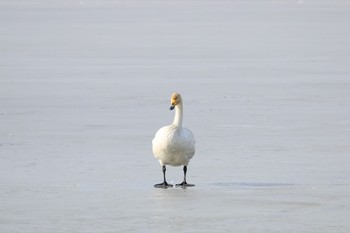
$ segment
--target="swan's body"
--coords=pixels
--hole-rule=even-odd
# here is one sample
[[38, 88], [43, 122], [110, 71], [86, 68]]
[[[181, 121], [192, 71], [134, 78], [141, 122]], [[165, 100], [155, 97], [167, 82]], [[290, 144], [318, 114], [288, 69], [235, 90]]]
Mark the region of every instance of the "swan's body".
[[177, 166], [184, 166], [184, 181], [178, 185], [185, 186], [193, 186], [186, 183], [186, 176], [187, 166], [190, 160], [194, 156], [195, 150], [195, 141], [194, 137], [192, 133], [189, 129], [182, 127], [183, 113], [183, 105], [181, 95], [177, 93], [173, 93], [171, 100], [171, 110], [175, 108], [175, 116], [173, 124], [160, 128], [157, 132], [152, 142], [152, 147], [153, 153], [155, 157], [160, 163], [163, 169], [164, 181], [163, 183], [155, 185], [155, 187], [165, 187], [172, 186], [167, 184], [165, 176], [166, 165]]
[[195, 147], [194, 145], [195, 141], [192, 133], [189, 129], [185, 128], [180, 128], [174, 125], [170, 125], [161, 128], [157, 132], [153, 141], [153, 153], [155, 157], [160, 161], [161, 166], [166, 165], [179, 166], [184, 165], [182, 166], [188, 165], [189, 161], [193, 156], [195, 152]]

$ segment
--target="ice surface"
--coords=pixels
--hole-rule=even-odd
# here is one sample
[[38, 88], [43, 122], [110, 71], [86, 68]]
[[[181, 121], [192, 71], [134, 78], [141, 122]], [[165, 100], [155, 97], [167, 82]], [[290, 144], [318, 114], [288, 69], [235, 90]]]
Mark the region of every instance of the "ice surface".
[[[65, 232], [247, 232], [349, 233], [350, 229], [350, 90], [350, 5], [348, 1], [332, 0], [278, 1], [226, 1], [222, 0], [186, 1], [157, 0], [145, 1], [88, 1], [0, 0], [0, 232], [38, 233]], [[153, 185], [162, 181], [161, 167], [151, 154], [151, 141], [158, 128], [172, 122], [174, 112], [168, 111], [170, 94], [174, 91], [182, 93], [185, 104], [184, 124], [194, 132], [197, 142], [197, 151], [188, 169], [188, 181], [197, 185], [187, 189], [154, 189]], [[168, 182], [175, 183], [182, 181], [182, 169], [169, 167], [167, 171]]]

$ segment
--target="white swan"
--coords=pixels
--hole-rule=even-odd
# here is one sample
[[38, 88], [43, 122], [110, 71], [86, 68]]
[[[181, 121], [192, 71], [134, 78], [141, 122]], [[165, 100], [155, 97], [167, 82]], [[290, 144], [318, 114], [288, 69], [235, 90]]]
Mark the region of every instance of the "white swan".
[[171, 97], [171, 105], [170, 110], [173, 110], [175, 107], [175, 115], [174, 119], [173, 124], [160, 128], [157, 132], [152, 142], [152, 148], [155, 158], [159, 160], [161, 167], [162, 165], [163, 176], [164, 182], [159, 184], [154, 185], [154, 187], [162, 188], [173, 187], [170, 185], [166, 182], [165, 174], [166, 170], [166, 165], [177, 166], [183, 166], [184, 175], [184, 179], [182, 183], [175, 185], [185, 187], [190, 186], [195, 186], [192, 184], [187, 184], [186, 179], [187, 166], [190, 160], [194, 156], [195, 150], [195, 141], [194, 137], [192, 133], [189, 129], [182, 127], [183, 115], [183, 104], [181, 95], [178, 93], [173, 93]]

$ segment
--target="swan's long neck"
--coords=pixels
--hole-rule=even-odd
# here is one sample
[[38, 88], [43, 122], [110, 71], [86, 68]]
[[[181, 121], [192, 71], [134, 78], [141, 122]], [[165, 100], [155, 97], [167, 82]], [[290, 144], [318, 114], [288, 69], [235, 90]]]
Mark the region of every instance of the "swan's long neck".
[[174, 125], [178, 127], [182, 127], [183, 115], [183, 107], [181, 102], [180, 104], [176, 105], [175, 108], [175, 115], [174, 119], [173, 124]]

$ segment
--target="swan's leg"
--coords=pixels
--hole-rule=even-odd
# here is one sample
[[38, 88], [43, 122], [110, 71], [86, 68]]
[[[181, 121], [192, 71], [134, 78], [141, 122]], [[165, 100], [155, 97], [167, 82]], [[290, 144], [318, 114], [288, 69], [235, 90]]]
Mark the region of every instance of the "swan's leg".
[[173, 185], [167, 183], [166, 180], [165, 171], [166, 173], [166, 167], [164, 164], [162, 167], [163, 175], [163, 179], [164, 179], [163, 183], [155, 184], [154, 187], [157, 188], [164, 188], [173, 187]]
[[192, 184], [188, 184], [186, 181], [187, 166], [185, 166], [183, 167], [184, 175], [184, 179], [182, 183], [178, 184], [176, 184], [177, 188], [179, 186], [184, 188], [187, 187], [191, 187], [196, 185]]

